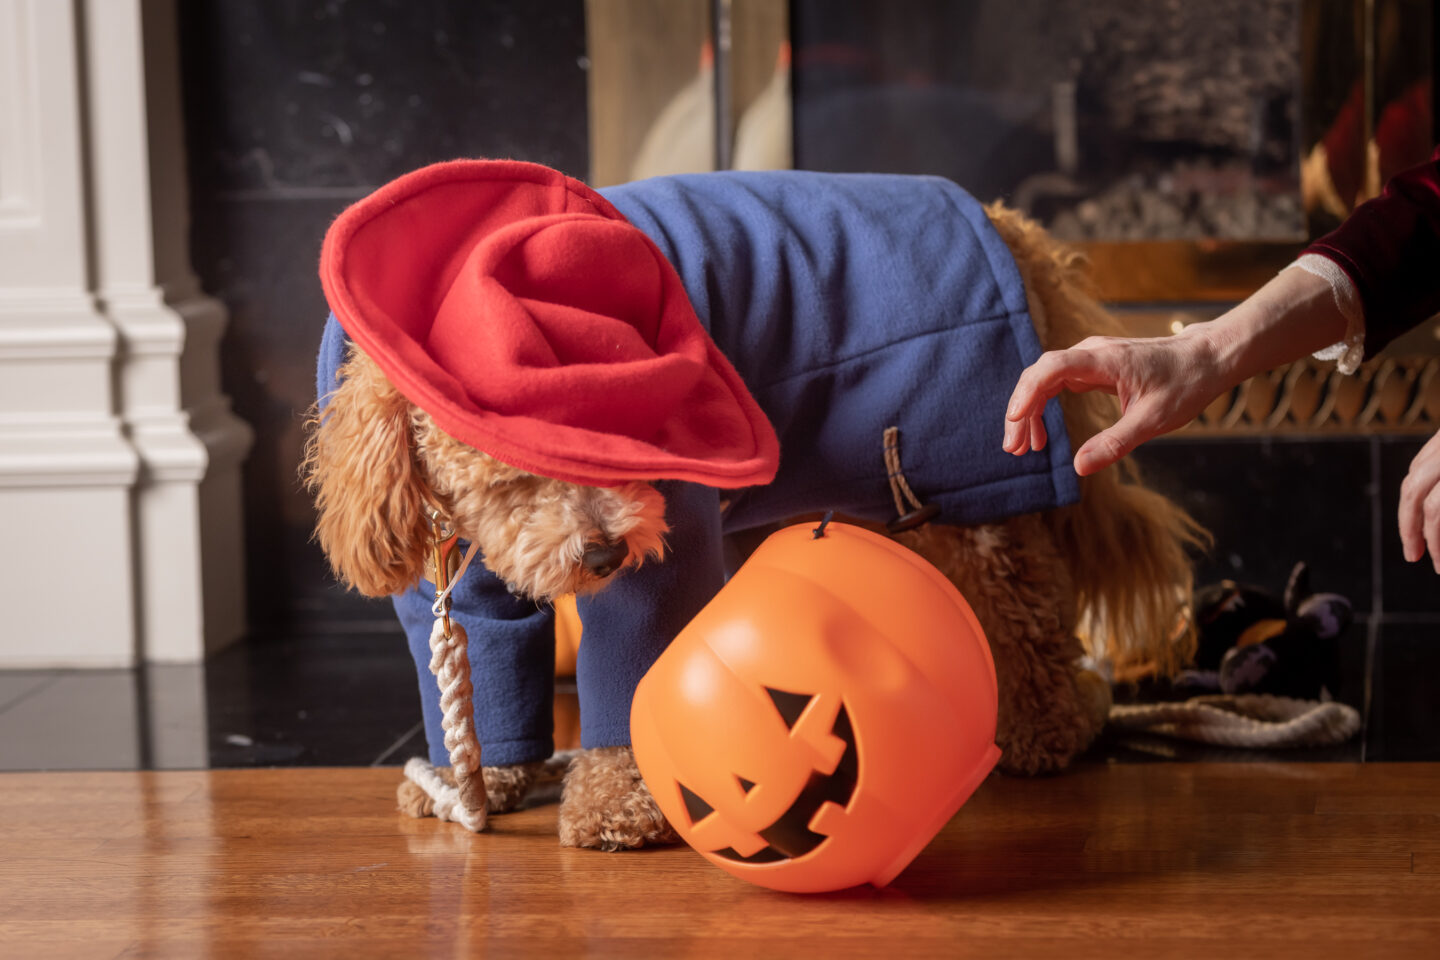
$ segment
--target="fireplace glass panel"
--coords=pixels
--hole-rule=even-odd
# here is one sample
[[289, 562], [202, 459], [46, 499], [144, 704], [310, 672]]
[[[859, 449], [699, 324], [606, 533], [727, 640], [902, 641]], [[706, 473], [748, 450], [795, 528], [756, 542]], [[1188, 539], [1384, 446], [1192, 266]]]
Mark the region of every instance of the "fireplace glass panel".
[[1001, 196], [1069, 240], [1299, 240], [1307, 233], [1300, 188], [1301, 3], [1297, 0], [1169, 0], [1139, 4], [1124, 0], [876, 0], [839, 4], [816, 0], [792, 0], [795, 166], [817, 170], [925, 173], [950, 177], [984, 200]]

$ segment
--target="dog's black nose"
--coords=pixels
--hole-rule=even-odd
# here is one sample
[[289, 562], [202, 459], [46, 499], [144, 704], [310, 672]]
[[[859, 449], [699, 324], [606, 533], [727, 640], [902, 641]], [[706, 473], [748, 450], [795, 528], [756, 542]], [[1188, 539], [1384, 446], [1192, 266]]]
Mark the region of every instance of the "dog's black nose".
[[587, 546], [582, 556], [582, 563], [589, 572], [598, 578], [604, 578], [615, 572], [625, 561], [629, 552], [628, 546], [624, 541], [617, 543], [593, 543]]

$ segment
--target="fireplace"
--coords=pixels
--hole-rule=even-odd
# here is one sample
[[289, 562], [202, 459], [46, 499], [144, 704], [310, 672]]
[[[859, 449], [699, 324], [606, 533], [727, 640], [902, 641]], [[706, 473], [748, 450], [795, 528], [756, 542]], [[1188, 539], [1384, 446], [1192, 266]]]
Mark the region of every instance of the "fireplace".
[[[1218, 0], [1203, 5], [1172, 0], [1137, 5], [1123, 0], [1005, 0], [830, 3], [820, 0], [699, 0], [661, 5], [630, 0], [590, 0], [592, 179], [600, 185], [671, 171], [765, 167], [939, 174], [954, 179], [982, 199], [1001, 197], [1087, 252], [1101, 292], [1139, 334], [1157, 334], [1214, 314], [1251, 292], [1378, 189], [1386, 176], [1427, 159], [1434, 141], [1432, 60], [1436, 24], [1425, 0]], [[1433, 325], [1409, 337], [1355, 379], [1332, 376], [1328, 365], [1305, 362], [1241, 388], [1190, 428], [1202, 433], [1433, 432], [1440, 423], [1440, 327]]]
[[[1434, 143], [1436, 22], [1425, 0], [1215, 0], [1211, 2], [1095, 0], [863, 0], [859, 2], [740, 0], [587, 0], [592, 181], [600, 185], [666, 172], [783, 167], [928, 173], [952, 177], [982, 199], [1002, 196], [1084, 251], [1103, 297], [1136, 335], [1158, 335], [1218, 314], [1259, 287], [1398, 170], [1426, 159]], [[1296, 560], [1306, 560], [1371, 616], [1371, 635], [1355, 638], [1359, 676], [1383, 618], [1440, 614], [1432, 573], [1401, 562], [1394, 520], [1399, 481], [1424, 440], [1440, 426], [1440, 328], [1432, 319], [1350, 377], [1311, 359], [1256, 377], [1220, 398], [1190, 426], [1137, 455], [1150, 474], [1215, 531], [1218, 547], [1198, 564], [1199, 582], [1230, 576], [1277, 586]]]

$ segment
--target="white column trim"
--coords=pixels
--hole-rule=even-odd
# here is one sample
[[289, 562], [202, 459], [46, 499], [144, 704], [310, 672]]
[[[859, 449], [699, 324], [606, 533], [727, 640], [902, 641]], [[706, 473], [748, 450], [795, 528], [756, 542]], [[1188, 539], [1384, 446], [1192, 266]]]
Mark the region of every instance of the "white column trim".
[[[7, 615], [0, 631], [0, 666], [118, 666], [132, 663], [136, 655], [136, 608], [129, 498], [140, 464], [115, 408], [113, 362], [120, 343], [116, 329], [101, 315], [91, 287], [84, 156], [85, 124], [74, 4], [52, 0], [0, 0], [0, 286], [0, 546], [0, 601]], [[80, 583], [86, 602], [57, 611], [57, 599], [75, 590]]]
[[133, 497], [142, 657], [150, 661], [195, 662], [244, 633], [243, 562], [239, 517], [239, 466], [254, 439], [250, 427], [234, 416], [219, 384], [218, 346], [227, 318], [223, 305], [202, 293], [186, 256], [189, 225], [179, 81], [175, 0], [81, 0], [86, 18], [87, 63], [91, 105], [90, 169], [94, 210], [91, 231], [98, 301], [118, 332], [117, 374], [121, 417], [141, 464]]
[[[219, 388], [218, 345], [226, 320], [224, 306], [201, 292], [189, 264], [175, 0], [0, 0], [0, 309], [0, 599], [8, 613], [0, 638], [0, 666], [119, 666], [145, 660], [194, 662], [244, 631], [239, 466], [254, 439]], [[75, 592], [79, 583], [87, 602], [57, 614], [54, 599]]]

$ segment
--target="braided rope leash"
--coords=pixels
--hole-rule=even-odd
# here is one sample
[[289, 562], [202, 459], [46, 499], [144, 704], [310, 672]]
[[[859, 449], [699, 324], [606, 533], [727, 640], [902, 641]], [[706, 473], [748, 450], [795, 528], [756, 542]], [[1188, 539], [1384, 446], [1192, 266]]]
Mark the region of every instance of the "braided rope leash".
[[1113, 706], [1109, 715], [1109, 724], [1117, 729], [1151, 733], [1223, 746], [1247, 748], [1286, 748], [1340, 744], [1348, 740], [1360, 729], [1360, 716], [1355, 709], [1343, 703], [1302, 700], [1270, 695], [1198, 696], [1185, 702]]
[[450, 595], [477, 552], [477, 544], [471, 544], [454, 576], [448, 576], [449, 553], [456, 535], [441, 524], [438, 517], [432, 516], [434, 554], [433, 563], [437, 595], [432, 610], [436, 617], [429, 640], [432, 656], [429, 665], [440, 689], [444, 743], [449, 755], [455, 786], [446, 783], [434, 766], [420, 758], [412, 758], [404, 768], [405, 775], [432, 799], [436, 818], [457, 823], [476, 833], [486, 827], [488, 808], [481, 762], [481, 750], [474, 724], [473, 696], [468, 655], [468, 638], [463, 627], [449, 618]]

